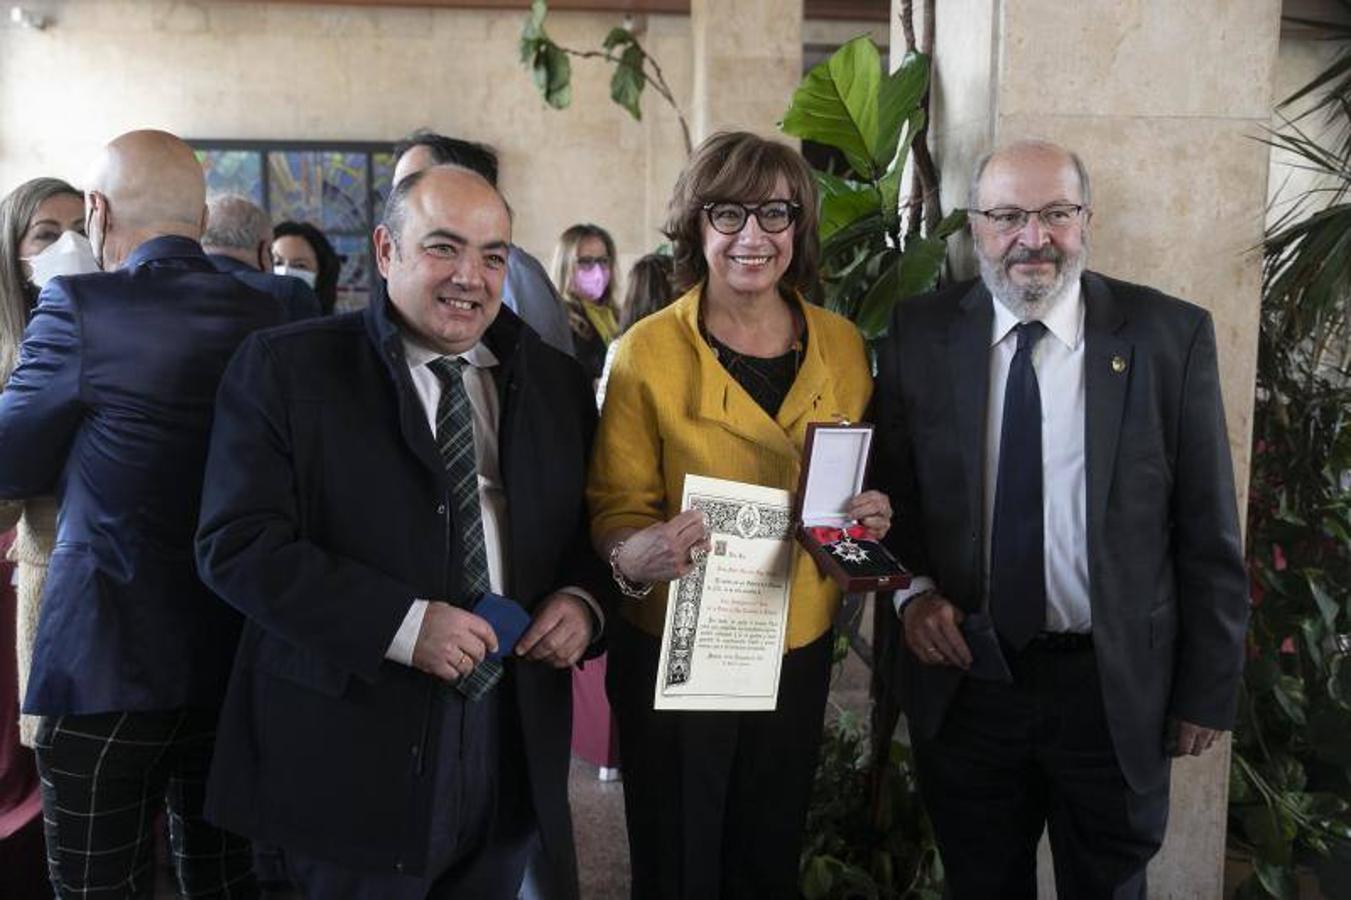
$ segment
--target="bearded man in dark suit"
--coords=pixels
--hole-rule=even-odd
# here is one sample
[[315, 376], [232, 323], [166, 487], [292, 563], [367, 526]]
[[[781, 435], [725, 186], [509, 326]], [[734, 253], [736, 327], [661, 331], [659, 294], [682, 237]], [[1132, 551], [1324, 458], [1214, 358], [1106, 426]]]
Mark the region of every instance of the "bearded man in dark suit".
[[1053, 144], [1025, 140], [982, 158], [972, 178], [971, 222], [982, 278], [899, 303], [880, 357], [876, 398], [879, 450], [873, 469], [897, 509], [891, 547], [919, 578], [897, 598], [901, 643], [892, 672], [910, 725], [922, 795], [933, 821], [950, 889], [955, 898], [1035, 898], [1035, 846], [1048, 827], [1059, 897], [1144, 898], [1146, 864], [1161, 845], [1166, 825], [1171, 755], [1203, 753], [1233, 721], [1248, 608], [1232, 470], [1220, 394], [1213, 323], [1204, 310], [1151, 289], [1084, 271], [1092, 211], [1088, 174], [1077, 156]]

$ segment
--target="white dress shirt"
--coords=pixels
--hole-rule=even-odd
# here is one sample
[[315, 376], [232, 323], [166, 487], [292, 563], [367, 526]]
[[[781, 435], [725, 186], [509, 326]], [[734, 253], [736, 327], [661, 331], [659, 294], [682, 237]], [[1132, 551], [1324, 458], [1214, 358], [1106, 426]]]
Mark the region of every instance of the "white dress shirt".
[[[471, 409], [485, 552], [490, 591], [505, 595], [505, 572], [509, 563], [505, 541], [508, 511], [499, 462], [498, 445], [499, 402], [492, 370], [500, 361], [481, 341], [458, 357], [468, 363], [463, 372], [463, 382]], [[441, 381], [428, 364], [442, 355], [404, 338], [402, 342], [414, 389], [427, 417], [429, 428], [435, 437], [437, 412], [442, 392]], [[429, 600], [415, 599], [386, 653], [386, 658], [408, 665], [412, 664], [413, 652]], [[560, 588], [584, 600], [599, 623], [604, 621], [599, 605], [586, 591], [575, 587]]]
[[[1033, 366], [1037, 375], [1042, 411], [1042, 441], [1044, 552], [1047, 597], [1046, 631], [1087, 632], [1092, 628], [1087, 557], [1086, 504], [1084, 350], [1084, 304], [1077, 280], [1041, 317], [1048, 330], [1033, 350]], [[992, 327], [984, 460], [984, 490], [983, 505], [985, 585], [989, 583], [989, 555], [997, 481], [1005, 388], [1017, 341], [1013, 330], [1020, 320], [996, 298]], [[937, 587], [931, 576], [919, 575], [905, 591], [897, 591], [895, 602], [898, 612], [909, 598]]]

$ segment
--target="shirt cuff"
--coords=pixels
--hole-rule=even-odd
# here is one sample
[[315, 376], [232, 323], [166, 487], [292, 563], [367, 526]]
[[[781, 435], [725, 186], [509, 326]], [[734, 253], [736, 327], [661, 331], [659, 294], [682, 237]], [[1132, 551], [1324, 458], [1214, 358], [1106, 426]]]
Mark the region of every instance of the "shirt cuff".
[[413, 663], [413, 655], [417, 640], [428, 605], [428, 601], [424, 599], [414, 599], [404, 619], [385, 653], [386, 659], [411, 667]]
[[900, 616], [905, 605], [912, 599], [920, 594], [936, 590], [936, 583], [931, 577], [920, 575], [912, 578], [910, 585], [906, 588], [895, 592], [893, 598], [896, 614]]
[[567, 593], [577, 597], [585, 602], [592, 614], [592, 632], [589, 643], [593, 645], [600, 640], [604, 630], [605, 621], [605, 615], [598, 601], [585, 589], [575, 586], [566, 586], [559, 589], [560, 593]]

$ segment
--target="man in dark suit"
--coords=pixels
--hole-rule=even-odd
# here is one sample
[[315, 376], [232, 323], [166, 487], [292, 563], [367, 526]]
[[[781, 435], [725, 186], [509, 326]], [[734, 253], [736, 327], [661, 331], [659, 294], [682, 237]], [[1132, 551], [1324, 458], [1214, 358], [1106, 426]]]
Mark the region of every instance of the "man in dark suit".
[[1233, 720], [1247, 614], [1246, 586], [1211, 318], [1204, 310], [1153, 290], [1084, 271], [1091, 211], [1088, 175], [1077, 157], [1056, 145], [1031, 141], [1012, 144], [981, 160], [972, 181], [970, 219], [983, 279], [899, 303], [880, 358], [877, 390], [878, 454], [874, 469], [898, 510], [889, 542], [918, 578], [897, 600], [903, 635], [893, 670], [914, 743], [922, 795], [933, 821], [953, 897], [1035, 897], [1035, 846], [1048, 825], [1059, 897], [1145, 897], [1145, 866], [1164, 838], [1171, 754], [1201, 754]]
[[281, 303], [288, 322], [320, 316], [320, 304], [312, 289], [299, 278], [272, 274], [271, 266], [272, 227], [266, 212], [241, 195], [221, 195], [210, 200], [206, 227], [202, 239], [203, 248], [212, 262], [220, 271], [232, 274], [249, 285], [274, 297]]
[[211, 266], [197, 241], [205, 217], [203, 173], [189, 146], [166, 132], [140, 131], [123, 135], [105, 147], [86, 194], [88, 233], [105, 272], [54, 279], [45, 287], [23, 341], [20, 363], [0, 398], [0, 497], [19, 498], [55, 492], [60, 508], [24, 710], [43, 717], [37, 736], [52, 880], [59, 896], [149, 896], [154, 883], [152, 823], [166, 800], [180, 890], [190, 895], [247, 896], [254, 894], [247, 842], [209, 825], [200, 817], [217, 716], [242, 620], [200, 582], [193, 562], [193, 542], [216, 388], [230, 356], [247, 333], [282, 322], [277, 303]]
[[[488, 181], [460, 167], [435, 165], [398, 183], [373, 240], [388, 292], [365, 311], [258, 334], [237, 354], [221, 390], [197, 546], [205, 580], [249, 617], [225, 706], [207, 808], [217, 822], [283, 849], [309, 897], [419, 898], [434, 897], [515, 898], [527, 857], [539, 844], [550, 896], [577, 897], [577, 875], [566, 789], [571, 714], [569, 668], [592, 646], [601, 622], [590, 591], [603, 589], [607, 573], [589, 548], [583, 490], [596, 413], [586, 378], [575, 362], [547, 345], [500, 302], [511, 236], [508, 207]], [[516, 600], [529, 611], [530, 627], [513, 647], [471, 608], [489, 590]]]

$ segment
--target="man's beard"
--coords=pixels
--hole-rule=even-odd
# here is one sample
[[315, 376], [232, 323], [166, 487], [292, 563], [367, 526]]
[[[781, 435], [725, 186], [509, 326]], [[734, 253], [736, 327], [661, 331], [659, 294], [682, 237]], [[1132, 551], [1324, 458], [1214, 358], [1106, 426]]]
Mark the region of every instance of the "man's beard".
[[[1084, 269], [1088, 250], [1086, 241], [1078, 253], [1068, 256], [1052, 245], [1036, 249], [1017, 246], [1011, 248], [1000, 260], [992, 260], [976, 248], [982, 279], [991, 294], [1001, 302], [1021, 321], [1029, 321], [1043, 315], [1080, 277]], [[1023, 285], [1014, 284], [1009, 273], [1011, 266], [1023, 262], [1046, 262], [1055, 265], [1055, 275], [1051, 280]]]

